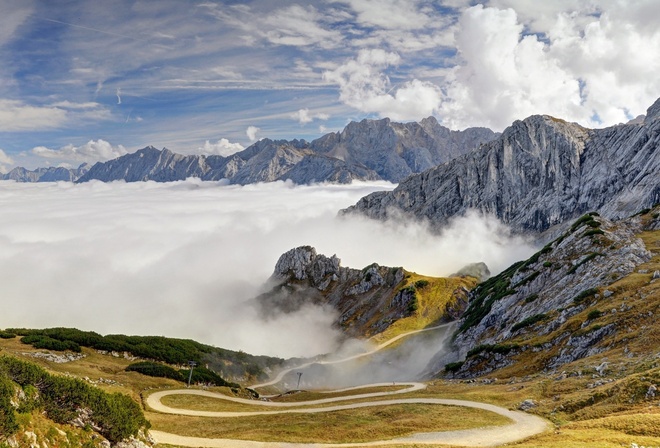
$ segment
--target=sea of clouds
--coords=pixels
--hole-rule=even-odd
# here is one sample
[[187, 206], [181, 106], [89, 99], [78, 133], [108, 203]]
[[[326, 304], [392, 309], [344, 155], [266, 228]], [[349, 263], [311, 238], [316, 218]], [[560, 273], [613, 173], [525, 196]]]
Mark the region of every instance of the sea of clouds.
[[224, 348], [284, 357], [310, 356], [335, 350], [341, 335], [331, 325], [336, 316], [322, 307], [307, 307], [297, 313], [264, 320], [248, 301], [261, 292], [280, 255], [295, 246], [312, 245], [322, 254], [339, 256], [344, 266], [361, 268], [373, 262], [388, 266], [400, 266], [425, 275], [449, 275], [468, 263], [483, 261], [496, 273], [516, 261], [527, 257], [535, 250], [524, 239], [513, 237], [497, 220], [475, 214], [457, 219], [438, 234], [421, 222], [399, 220], [385, 223], [357, 217], [338, 217], [337, 212], [370, 192], [395, 188], [387, 183], [297, 186], [281, 182], [244, 186], [191, 180], [171, 183], [56, 183], [28, 184], [0, 181], [0, 278], [2, 307], [0, 328], [18, 327], [37, 328], [64, 326], [99, 332], [190, 338]]

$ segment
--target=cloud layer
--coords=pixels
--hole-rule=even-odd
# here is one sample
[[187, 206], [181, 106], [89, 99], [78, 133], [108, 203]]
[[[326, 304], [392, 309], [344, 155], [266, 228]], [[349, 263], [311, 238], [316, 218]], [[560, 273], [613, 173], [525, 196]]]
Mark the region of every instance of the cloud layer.
[[393, 188], [385, 184], [368, 185], [295, 187], [285, 182], [241, 187], [192, 181], [165, 184], [147, 183], [23, 184], [3, 181], [0, 202], [4, 214], [0, 227], [0, 281], [3, 286], [3, 311], [0, 317], [0, 328], [21, 327], [70, 326], [105, 333], [152, 334], [191, 338], [222, 347], [278, 356], [311, 355], [335, 350], [338, 339], [337, 331], [329, 327], [335, 315], [317, 307], [304, 309], [300, 314], [263, 321], [247, 301], [259, 293], [280, 255], [295, 246], [310, 244], [326, 255], [338, 254], [345, 266], [361, 268], [373, 262], [432, 275], [446, 275], [473, 261], [485, 261], [494, 271], [530, 254], [532, 249], [522, 241], [506, 237], [506, 230], [494, 221], [475, 217], [459, 219], [440, 236], [431, 235], [423, 224], [410, 222], [382, 223], [354, 218], [337, 219], [337, 210], [355, 202], [360, 197], [376, 189]]

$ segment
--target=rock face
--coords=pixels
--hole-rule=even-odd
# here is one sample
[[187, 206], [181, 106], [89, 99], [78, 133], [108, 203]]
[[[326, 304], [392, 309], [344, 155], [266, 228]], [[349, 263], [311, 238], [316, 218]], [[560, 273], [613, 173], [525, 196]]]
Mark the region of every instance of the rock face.
[[[525, 352], [534, 352], [539, 367], [551, 371], [565, 364], [603, 352], [608, 344], [603, 340], [619, 331], [617, 318], [604, 319], [605, 310], [611, 315], [635, 311], [630, 304], [618, 305], [617, 296], [611, 291], [627, 291], [610, 285], [635, 273], [638, 266], [651, 260], [652, 255], [637, 234], [641, 227], [639, 216], [614, 223], [595, 214], [584, 216], [575, 222], [567, 232], [526, 261], [517, 263], [498, 275], [481, 284], [470, 292], [468, 308], [460, 322], [459, 331], [455, 339], [456, 359], [466, 359], [464, 364], [454, 374], [459, 377], [486, 374], [514, 363], [514, 358]], [[646, 277], [638, 277], [635, 281], [649, 284], [653, 282], [651, 273], [644, 271]], [[646, 224], [648, 230], [653, 228], [654, 221]], [[653, 220], [658, 220], [657, 207]], [[535, 342], [526, 344], [527, 339]]]
[[487, 128], [469, 128], [464, 131], [452, 131], [440, 125], [434, 117], [429, 117], [420, 122], [396, 123], [387, 118], [379, 120], [365, 120], [350, 123], [342, 132], [328, 134], [312, 142], [310, 147], [317, 152], [341, 159], [349, 163], [361, 165], [376, 172], [381, 179], [393, 182], [399, 182], [413, 173], [418, 173], [445, 162], [476, 148], [481, 144], [494, 139], [499, 135]]
[[159, 150], [151, 146], [106, 162], [100, 162], [89, 168], [68, 171], [63, 168], [44, 168], [33, 171], [17, 168], [1, 178], [27, 182], [65, 180], [81, 182], [96, 180], [107, 182], [121, 180], [131, 182], [152, 180], [158, 182], [177, 181], [192, 177], [213, 181], [226, 179], [235, 184], [245, 184], [289, 180], [297, 184], [321, 182], [349, 183], [354, 180], [384, 180], [396, 182], [413, 173], [420, 172], [476, 148], [479, 144], [493, 139], [498, 135], [486, 128], [473, 128], [462, 131], [452, 131], [439, 125], [435, 118], [428, 118], [419, 123], [393, 123], [389, 119], [364, 121], [349, 124], [341, 133], [331, 133], [312, 142], [262, 139], [244, 150], [228, 157], [216, 155], [180, 155], [167, 149]]
[[271, 279], [276, 286], [268, 292], [255, 299], [264, 314], [295, 312], [307, 304], [332, 306], [339, 314], [338, 324], [348, 336], [369, 336], [382, 331], [397, 319], [411, 315], [412, 311], [402, 289], [405, 275], [403, 268], [390, 268], [373, 264], [361, 270], [342, 267], [337, 256], [327, 257], [317, 253], [313, 247], [302, 246], [284, 253], [278, 261]]
[[417, 175], [410, 176], [391, 192], [376, 192], [362, 199], [344, 213], [357, 213], [378, 219], [386, 219], [393, 211], [427, 219], [437, 226], [445, 224], [449, 218], [473, 209], [494, 215], [520, 232], [542, 232], [573, 219], [588, 211], [598, 211], [606, 217], [616, 219], [630, 215], [660, 201], [660, 103], [659, 99], [648, 111], [643, 123], [634, 123], [593, 130], [547, 116], [534, 116], [515, 122], [498, 138], [469, 153]]
[[5, 180], [14, 180], [18, 182], [52, 182], [63, 181], [72, 182], [77, 180], [89, 170], [89, 165], [85, 163], [74, 169], [60, 167], [38, 168], [34, 170], [28, 170], [22, 167], [17, 167], [13, 169], [8, 173], [0, 175], [0, 179]]

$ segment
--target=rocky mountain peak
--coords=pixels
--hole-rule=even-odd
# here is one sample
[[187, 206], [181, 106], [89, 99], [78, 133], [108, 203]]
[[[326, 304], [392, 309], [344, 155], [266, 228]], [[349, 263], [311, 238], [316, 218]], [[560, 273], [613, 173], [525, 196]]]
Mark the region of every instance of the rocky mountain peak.
[[635, 124], [619, 125], [603, 129], [590, 129], [546, 115], [536, 115], [515, 122], [498, 138], [482, 145], [476, 150], [406, 179], [390, 192], [377, 192], [363, 198], [343, 213], [357, 213], [378, 219], [387, 219], [390, 213], [409, 215], [428, 220], [440, 228], [453, 217], [473, 208], [494, 216], [520, 233], [558, 232], [564, 224], [586, 212], [594, 210], [609, 218], [623, 218], [660, 201], [660, 186], [656, 177], [660, 169], [660, 158], [657, 148], [660, 144], [659, 121], [660, 99], [649, 110], [649, 115], [642, 126]]
[[654, 104], [650, 106], [647, 110], [646, 117], [644, 122], [645, 124], [649, 124], [654, 121], [660, 118], [660, 98], [654, 102]]

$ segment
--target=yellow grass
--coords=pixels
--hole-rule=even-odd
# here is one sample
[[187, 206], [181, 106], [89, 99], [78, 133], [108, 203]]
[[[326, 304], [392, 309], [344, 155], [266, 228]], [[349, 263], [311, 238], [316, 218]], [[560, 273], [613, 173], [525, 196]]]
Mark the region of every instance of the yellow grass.
[[420, 432], [466, 429], [494, 425], [504, 425], [510, 423], [508, 419], [486, 411], [457, 407], [416, 404], [399, 405], [357, 409], [315, 414], [288, 414], [222, 419], [189, 417], [150, 413], [148, 417], [155, 429], [187, 436], [248, 440], [296, 442], [300, 443], [307, 442], [363, 442], [400, 437]]

